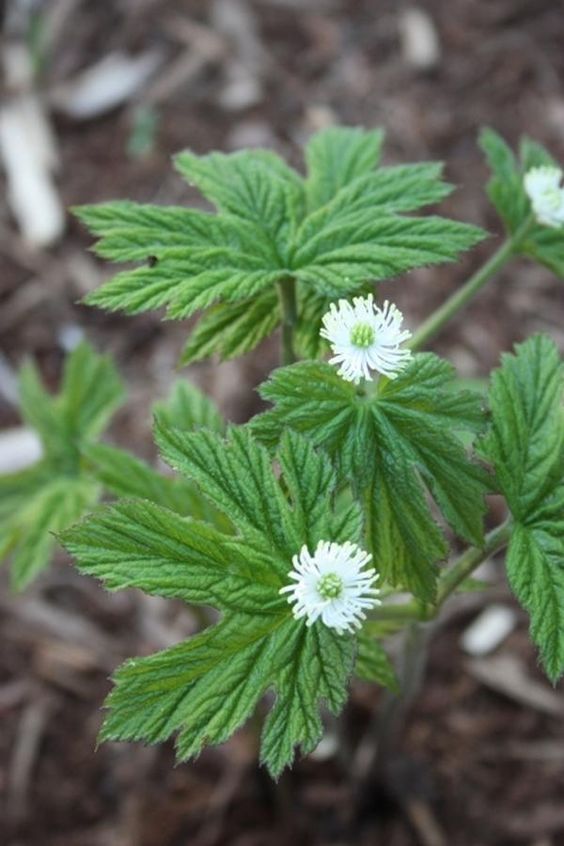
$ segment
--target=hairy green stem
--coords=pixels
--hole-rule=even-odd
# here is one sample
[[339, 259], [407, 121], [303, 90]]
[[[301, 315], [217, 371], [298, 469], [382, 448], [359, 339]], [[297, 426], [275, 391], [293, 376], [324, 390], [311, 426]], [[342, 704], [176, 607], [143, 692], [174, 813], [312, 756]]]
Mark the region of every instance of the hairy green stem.
[[442, 606], [449, 597], [459, 586], [485, 559], [504, 548], [509, 541], [511, 534], [511, 522], [508, 520], [498, 526], [486, 535], [483, 547], [471, 547], [463, 553], [451, 567], [443, 573], [439, 581], [436, 602], [432, 605], [426, 606], [416, 601], [396, 605], [388, 604], [375, 609], [370, 615], [370, 619], [386, 621], [426, 621], [434, 619]]
[[297, 323], [297, 312], [295, 279], [289, 276], [279, 280], [278, 286], [282, 315], [282, 356], [283, 364], [288, 365], [296, 361], [296, 357], [294, 349], [293, 339], [295, 327]]
[[450, 297], [432, 314], [423, 323], [412, 337], [408, 345], [412, 350], [416, 350], [427, 344], [443, 327], [446, 323], [468, 303], [496, 273], [498, 273], [517, 252], [530, 228], [533, 221], [529, 216], [512, 236], [508, 238], [481, 268], [471, 276], [469, 280]]

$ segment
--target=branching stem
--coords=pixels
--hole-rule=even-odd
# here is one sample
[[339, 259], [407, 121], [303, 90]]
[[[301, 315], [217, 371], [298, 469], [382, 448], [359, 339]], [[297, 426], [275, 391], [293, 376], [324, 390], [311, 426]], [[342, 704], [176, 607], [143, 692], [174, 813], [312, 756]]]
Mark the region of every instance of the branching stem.
[[376, 609], [369, 615], [372, 620], [398, 621], [428, 621], [434, 619], [442, 606], [449, 597], [465, 579], [469, 577], [484, 560], [504, 548], [509, 541], [511, 534], [511, 524], [508, 519], [486, 535], [484, 547], [471, 547], [463, 553], [449, 569], [445, 571], [439, 581], [436, 601], [433, 605], [425, 606], [416, 601], [395, 605], [385, 605]]

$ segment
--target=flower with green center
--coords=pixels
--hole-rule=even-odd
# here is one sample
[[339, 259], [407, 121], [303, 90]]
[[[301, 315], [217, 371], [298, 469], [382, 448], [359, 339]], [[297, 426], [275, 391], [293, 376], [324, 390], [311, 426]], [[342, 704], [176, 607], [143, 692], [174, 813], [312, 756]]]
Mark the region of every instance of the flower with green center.
[[331, 345], [334, 356], [330, 359], [330, 363], [339, 365], [339, 374], [346, 380], [358, 384], [361, 378], [371, 379], [371, 371], [376, 371], [392, 379], [404, 368], [411, 358], [411, 350], [399, 348], [401, 344], [412, 336], [408, 330], [401, 330], [403, 319], [401, 312], [392, 304], [386, 301], [381, 308], [375, 305], [372, 294], [364, 298], [360, 297], [354, 298], [352, 304], [345, 300], [339, 300], [338, 304], [331, 304], [330, 309], [324, 316], [322, 322], [321, 336], [327, 339]]
[[307, 626], [312, 626], [319, 618], [323, 624], [342, 634], [360, 627], [365, 616], [365, 610], [380, 604], [379, 591], [374, 585], [379, 576], [374, 569], [363, 569], [372, 557], [350, 541], [343, 544], [320, 540], [312, 556], [304, 544], [298, 555], [294, 555], [292, 561], [294, 569], [288, 574], [293, 583], [281, 589], [280, 593], [288, 595], [288, 602], [293, 605], [293, 613], [296, 620], [305, 617]]
[[561, 169], [553, 166], [541, 166], [530, 169], [525, 176], [524, 181], [525, 190], [530, 200], [535, 217], [540, 224], [555, 228], [561, 227], [564, 223], [564, 189], [560, 184], [563, 175]]

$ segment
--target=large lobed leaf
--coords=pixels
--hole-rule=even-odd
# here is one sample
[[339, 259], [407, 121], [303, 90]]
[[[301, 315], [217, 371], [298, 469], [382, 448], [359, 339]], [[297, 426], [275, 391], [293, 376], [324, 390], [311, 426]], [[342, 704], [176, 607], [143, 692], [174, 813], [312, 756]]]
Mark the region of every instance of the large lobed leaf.
[[499, 486], [507, 500], [514, 522], [507, 558], [507, 571], [510, 584], [518, 599], [530, 615], [532, 637], [539, 649], [543, 664], [550, 678], [555, 681], [564, 673], [564, 420], [562, 404], [564, 393], [564, 369], [555, 345], [548, 337], [537, 335], [517, 347], [514, 355], [504, 355], [501, 368], [493, 374], [490, 394], [491, 426], [482, 444], [483, 454], [494, 466]]
[[214, 606], [221, 614], [221, 622], [182, 644], [150, 657], [129, 661], [116, 674], [114, 690], [108, 700], [109, 714], [102, 731], [103, 739], [161, 741], [176, 733], [179, 759], [197, 755], [205, 744], [223, 742], [248, 718], [265, 692], [274, 690], [277, 697], [263, 729], [261, 757], [275, 776], [292, 761], [297, 744], [306, 752], [313, 750], [321, 736], [320, 702], [336, 714], [343, 706], [353, 665], [356, 639], [351, 635], [338, 635], [319, 621], [310, 628], [293, 618], [289, 604], [278, 590], [287, 583], [293, 557], [305, 542], [311, 549], [322, 539], [358, 541], [361, 525], [359, 510], [353, 505], [333, 513], [332, 502], [336, 479], [328, 460], [301, 436], [287, 432], [276, 457], [283, 476], [279, 479], [266, 448], [259, 446], [246, 429], [229, 429], [226, 439], [210, 431], [188, 432], [167, 426], [161, 419], [156, 432], [164, 458], [191, 480], [211, 503], [237, 524], [239, 535], [225, 534], [215, 528], [148, 502], [123, 502], [101, 510], [64, 534], [64, 544], [77, 557], [80, 570], [103, 579], [111, 590], [133, 585], [153, 594], [178, 597], [188, 602]]
[[372, 394], [364, 395], [338, 375], [333, 367], [324, 363], [305, 362], [278, 369], [261, 389], [261, 396], [274, 404], [274, 408], [255, 418], [251, 426], [259, 438], [271, 446], [276, 444], [285, 428], [289, 427], [306, 435], [334, 458], [344, 479], [349, 480], [364, 496], [368, 514], [368, 530], [377, 567], [391, 584], [407, 588], [423, 600], [433, 600], [438, 561], [446, 555], [447, 547], [442, 533], [434, 519], [426, 497], [426, 489], [431, 493], [446, 520], [460, 537], [479, 547], [483, 540], [484, 495], [487, 483], [484, 472], [470, 460], [454, 431], [479, 429], [483, 420], [480, 397], [469, 392], [452, 390], [454, 372], [452, 367], [432, 354], [419, 354], [395, 381], [381, 380]]
[[[251, 350], [280, 323], [280, 309], [272, 287], [281, 279], [291, 275], [298, 283], [300, 303], [307, 300], [314, 326], [318, 324], [328, 299], [361, 291], [366, 283], [394, 276], [418, 266], [449, 261], [484, 237], [480, 229], [436, 217], [412, 218], [403, 214], [441, 200], [451, 189], [441, 180], [441, 165], [429, 164], [376, 169], [383, 133], [349, 128], [331, 128], [315, 135], [306, 148], [307, 175], [305, 180], [270, 151], [259, 150], [201, 156], [185, 151], [176, 158], [177, 169], [215, 205], [216, 214], [188, 209], [120, 202], [78, 208], [76, 213], [99, 239], [97, 251], [112, 260], [145, 262], [141, 267], [125, 270], [86, 298], [90, 305], [133, 313], [165, 307], [171, 319], [183, 319], [197, 311], [212, 308], [197, 327], [182, 357], [185, 363], [215, 353], [227, 358]], [[308, 347], [312, 347], [310, 333], [302, 333]]]

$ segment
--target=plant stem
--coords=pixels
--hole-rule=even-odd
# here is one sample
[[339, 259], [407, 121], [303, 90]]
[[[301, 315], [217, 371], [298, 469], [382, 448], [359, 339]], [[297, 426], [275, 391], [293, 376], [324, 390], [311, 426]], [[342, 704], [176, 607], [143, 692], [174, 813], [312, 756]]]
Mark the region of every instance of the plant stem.
[[385, 605], [374, 610], [370, 615], [370, 620], [395, 621], [427, 621], [435, 618], [443, 604], [462, 582], [488, 557], [506, 546], [511, 536], [511, 522], [508, 520], [498, 526], [486, 535], [484, 547], [472, 547], [465, 551], [449, 569], [444, 572], [439, 581], [436, 602], [431, 606], [424, 606], [416, 601], [395, 605]]
[[471, 547], [461, 555], [452, 567], [445, 572], [440, 580], [437, 595], [436, 608], [437, 612], [447, 599], [466, 578], [488, 557], [506, 546], [511, 536], [511, 520], [507, 520], [486, 535], [484, 547], [480, 548]]
[[293, 277], [289, 276], [279, 280], [278, 285], [282, 315], [282, 360], [285, 365], [291, 364], [296, 361], [296, 357], [293, 345], [293, 337], [294, 331], [297, 321], [297, 314], [295, 280]]
[[533, 221], [530, 216], [517, 229], [512, 236], [508, 238], [480, 269], [471, 276], [469, 280], [450, 297], [432, 314], [423, 323], [415, 333], [408, 345], [413, 350], [417, 350], [423, 346], [441, 330], [444, 325], [468, 303], [494, 275], [502, 269], [518, 250]]

